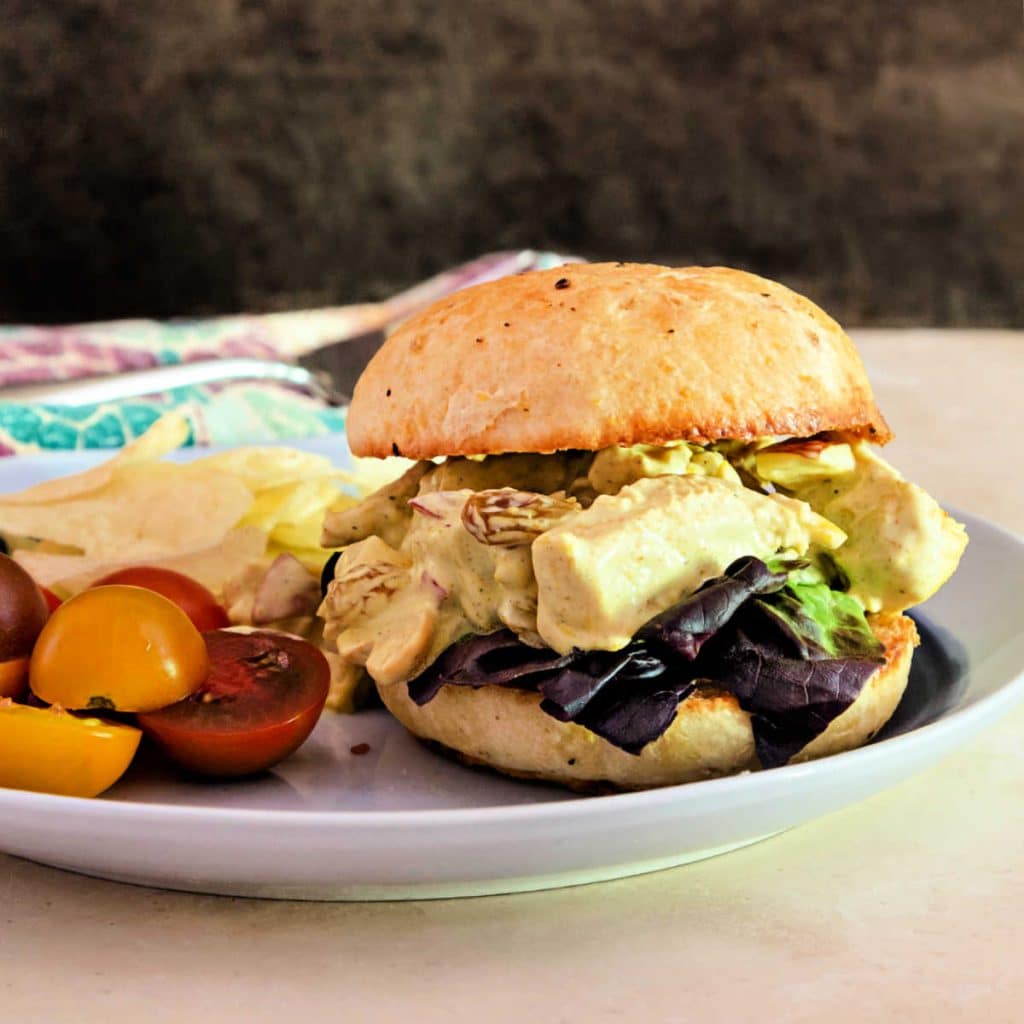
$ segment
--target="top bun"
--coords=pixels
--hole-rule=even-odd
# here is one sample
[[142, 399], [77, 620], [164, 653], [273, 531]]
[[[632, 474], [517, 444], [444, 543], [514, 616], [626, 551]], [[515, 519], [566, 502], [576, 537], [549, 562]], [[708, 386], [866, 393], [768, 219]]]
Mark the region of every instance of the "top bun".
[[892, 436], [874, 401], [865, 371], [852, 342], [835, 321], [807, 299], [777, 283], [735, 269], [608, 263], [571, 265], [514, 276], [468, 288], [438, 302], [401, 325], [373, 357], [356, 386], [348, 420], [348, 440], [356, 455], [424, 459], [438, 456], [601, 449], [608, 446], [780, 436], [808, 437], [822, 431], [838, 431], [884, 443]]

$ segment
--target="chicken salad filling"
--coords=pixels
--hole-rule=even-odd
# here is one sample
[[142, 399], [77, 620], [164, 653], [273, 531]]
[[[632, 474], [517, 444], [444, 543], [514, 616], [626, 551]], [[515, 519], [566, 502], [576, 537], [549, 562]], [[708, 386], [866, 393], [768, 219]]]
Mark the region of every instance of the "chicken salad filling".
[[927, 598], [951, 575], [967, 542], [965, 532], [923, 490], [909, 482], [864, 443], [827, 435], [808, 440], [775, 438], [701, 446], [685, 443], [535, 455], [515, 454], [419, 463], [357, 506], [327, 513], [323, 543], [341, 548], [321, 606], [325, 641], [335, 646], [355, 686], [364, 669], [379, 686], [405, 684], [421, 676], [458, 640], [506, 631], [518, 644], [565, 658], [575, 652], [623, 651], [649, 621], [686, 601], [744, 557], [799, 566], [803, 579], [840, 594], [862, 612], [897, 613]]

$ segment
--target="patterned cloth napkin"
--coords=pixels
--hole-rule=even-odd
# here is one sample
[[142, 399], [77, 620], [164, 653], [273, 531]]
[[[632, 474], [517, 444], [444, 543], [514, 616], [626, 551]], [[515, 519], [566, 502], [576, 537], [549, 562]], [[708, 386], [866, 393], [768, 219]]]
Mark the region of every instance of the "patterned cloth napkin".
[[[571, 257], [546, 252], [525, 251], [513, 253], [492, 253], [443, 273], [384, 302], [266, 315], [243, 315], [184, 321], [133, 320], [53, 327], [0, 325], [0, 387], [74, 380], [177, 363], [231, 357], [252, 357], [285, 361], [341, 338], [387, 327], [445, 295], [468, 286], [526, 270], [545, 268], [572, 261]], [[35, 452], [45, 449], [117, 448], [136, 437], [166, 410], [183, 410], [193, 427], [189, 444], [218, 444], [320, 436], [343, 429], [345, 413], [291, 387], [270, 382], [244, 381], [179, 388], [150, 396], [79, 406], [6, 402], [0, 389], [0, 456]]]

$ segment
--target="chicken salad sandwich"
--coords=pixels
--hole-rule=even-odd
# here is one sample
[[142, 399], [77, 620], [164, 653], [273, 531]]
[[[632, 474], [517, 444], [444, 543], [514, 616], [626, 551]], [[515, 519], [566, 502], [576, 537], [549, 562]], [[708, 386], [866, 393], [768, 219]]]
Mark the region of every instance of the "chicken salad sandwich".
[[374, 356], [355, 389], [347, 427], [355, 455], [416, 459], [404, 475], [354, 506], [327, 512], [323, 544], [342, 549], [333, 561], [321, 609], [325, 637], [353, 679], [370, 677], [386, 706], [410, 732], [467, 762], [584, 789], [633, 789], [684, 782], [824, 756], [864, 744], [891, 718], [906, 685], [917, 631], [904, 612], [932, 595], [952, 575], [968, 540], [962, 527], [875, 452], [892, 434], [875, 404], [862, 362], [842, 329], [813, 303], [777, 283], [732, 269], [592, 263], [524, 274], [458, 292], [404, 323]]

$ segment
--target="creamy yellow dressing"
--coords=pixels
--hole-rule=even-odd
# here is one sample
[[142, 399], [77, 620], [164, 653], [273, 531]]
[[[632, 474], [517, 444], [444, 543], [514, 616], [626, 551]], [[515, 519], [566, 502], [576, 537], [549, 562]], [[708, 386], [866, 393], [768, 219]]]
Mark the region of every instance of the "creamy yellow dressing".
[[934, 594], [955, 571], [968, 540], [964, 527], [947, 515], [928, 493], [905, 479], [865, 443], [853, 444], [854, 469], [796, 486], [791, 492], [848, 533], [848, 540], [833, 556], [850, 581], [849, 591], [870, 612], [899, 612], [922, 602]]
[[528, 546], [496, 547], [478, 542], [462, 525], [461, 512], [472, 490], [427, 491], [415, 501], [416, 509], [398, 549], [374, 535], [344, 549], [335, 570], [335, 578], [319, 612], [326, 619], [325, 638], [335, 643], [339, 655], [364, 666], [378, 682], [387, 683], [410, 677], [432, 662], [445, 647], [465, 633], [487, 633], [506, 625], [530, 643], [541, 644], [536, 634], [536, 588]]
[[549, 494], [567, 490], [578, 477], [585, 474], [594, 457], [592, 453], [577, 453], [561, 452], [546, 455], [538, 454], [506, 454], [479, 459], [469, 458], [450, 458], [433, 468], [423, 483], [420, 492], [468, 490], [475, 491], [504, 487]]

